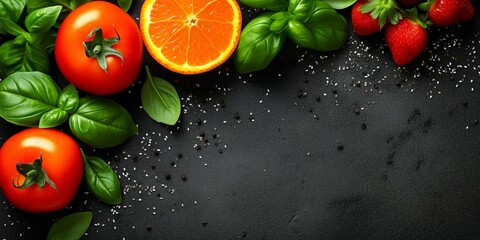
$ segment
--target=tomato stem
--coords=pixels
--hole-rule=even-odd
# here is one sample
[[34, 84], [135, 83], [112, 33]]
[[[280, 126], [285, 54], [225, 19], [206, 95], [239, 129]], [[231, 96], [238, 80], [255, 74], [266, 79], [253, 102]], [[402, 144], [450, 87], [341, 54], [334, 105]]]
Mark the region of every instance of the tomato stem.
[[20, 186], [18, 183], [18, 178], [16, 183], [14, 179], [12, 179], [12, 183], [14, 187], [20, 189], [24, 189], [36, 184], [42, 189], [47, 183], [55, 189], [57, 189], [55, 184], [50, 180], [46, 172], [42, 167], [42, 163], [43, 161], [41, 152], [39, 158], [34, 160], [34, 162], [30, 164], [26, 163], [17, 163], [16, 166], [17, 172], [26, 178]]
[[97, 45], [95, 46], [93, 51], [95, 55], [99, 54], [103, 49], [104, 48], [100, 45]]
[[119, 51], [111, 47], [116, 44], [120, 41], [120, 37], [117, 31], [115, 30], [117, 36], [110, 38], [104, 38], [103, 31], [101, 28], [96, 27], [88, 34], [87, 39], [93, 38], [92, 40], [83, 42], [84, 47], [86, 56], [90, 58], [96, 58], [101, 69], [107, 72], [107, 59], [106, 61], [107, 56], [111, 55], [119, 57], [123, 62], [123, 54]]

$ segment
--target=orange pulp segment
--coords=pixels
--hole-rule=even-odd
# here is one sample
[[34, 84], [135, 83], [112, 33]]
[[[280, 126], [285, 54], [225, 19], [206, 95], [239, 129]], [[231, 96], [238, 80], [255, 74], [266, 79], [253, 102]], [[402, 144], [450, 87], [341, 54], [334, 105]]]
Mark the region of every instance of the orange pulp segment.
[[163, 66], [172, 71], [183, 74], [196, 74], [206, 72], [213, 69], [226, 61], [236, 49], [240, 36], [242, 24], [241, 10], [236, 0], [146, 0], [142, 5], [140, 20], [140, 27], [145, 45], [151, 56]]

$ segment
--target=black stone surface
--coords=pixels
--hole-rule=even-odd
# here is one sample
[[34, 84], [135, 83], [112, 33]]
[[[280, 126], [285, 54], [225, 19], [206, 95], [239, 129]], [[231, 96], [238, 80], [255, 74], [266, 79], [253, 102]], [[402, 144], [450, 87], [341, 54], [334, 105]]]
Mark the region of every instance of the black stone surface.
[[[60, 217], [82, 210], [92, 211], [95, 217], [84, 239], [478, 239], [480, 235], [480, 78], [480, 15], [476, 14], [475, 19], [462, 25], [445, 28], [430, 27], [428, 49], [407, 67], [396, 67], [381, 34], [361, 38], [351, 33], [348, 43], [338, 51], [324, 53], [298, 48], [289, 42], [267, 70], [239, 76], [230, 60], [211, 72], [194, 76], [182, 76], [167, 71], [145, 54], [145, 60], [154, 75], [172, 81], [182, 99], [183, 111], [179, 124], [171, 127], [153, 122], [140, 107], [140, 90], [145, 74], [127, 91], [110, 97], [127, 107], [140, 127], [140, 133], [119, 147], [102, 150], [86, 149], [108, 161], [119, 175], [124, 193], [122, 205], [110, 206], [99, 202], [82, 186], [76, 198], [66, 210], [49, 214], [29, 214], [15, 209], [0, 195], [0, 239], [44, 239], [51, 224]], [[0, 143], [21, 129], [0, 119]], [[135, 1], [131, 13], [137, 20], [142, 1]], [[257, 13], [244, 7], [245, 23]], [[341, 11], [347, 18], [349, 11]], [[478, 0], [475, 6], [480, 11]]]

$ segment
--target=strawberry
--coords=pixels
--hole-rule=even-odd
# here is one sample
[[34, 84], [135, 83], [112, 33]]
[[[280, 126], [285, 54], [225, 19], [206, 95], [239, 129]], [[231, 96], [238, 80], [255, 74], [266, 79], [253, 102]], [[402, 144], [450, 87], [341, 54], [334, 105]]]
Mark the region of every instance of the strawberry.
[[390, 25], [386, 28], [385, 33], [385, 39], [388, 46], [393, 57], [395, 63], [401, 66], [406, 65], [423, 52], [427, 44], [427, 40], [428, 36], [427, 31], [417, 20], [409, 18], [404, 18], [395, 25]]
[[448, 26], [453, 25], [470, 20], [475, 15], [475, 10], [472, 5], [471, 0], [434, 0], [430, 0], [431, 4], [428, 10], [428, 17], [433, 24], [439, 26]]
[[398, 4], [404, 7], [413, 7], [417, 5], [422, 1], [420, 0], [396, 0]]
[[370, 35], [376, 33], [380, 31], [386, 26], [387, 20], [390, 22], [395, 24], [398, 20], [402, 18], [401, 13], [397, 10], [398, 6], [394, 0], [358, 0], [352, 8], [351, 16], [354, 32], [358, 35], [363, 36]]

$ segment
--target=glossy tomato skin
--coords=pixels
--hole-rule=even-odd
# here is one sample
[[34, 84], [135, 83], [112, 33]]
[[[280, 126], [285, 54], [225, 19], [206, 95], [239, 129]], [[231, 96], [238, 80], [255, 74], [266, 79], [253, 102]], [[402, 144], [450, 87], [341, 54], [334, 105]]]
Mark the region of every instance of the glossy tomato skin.
[[[138, 27], [135, 21], [125, 12], [117, 6], [111, 3], [102, 1], [93, 1], [80, 6], [69, 14], [60, 26], [56, 40], [54, 51], [56, 62], [62, 74], [65, 78], [79, 89], [91, 94], [107, 96], [122, 91], [129, 87], [137, 78], [141, 69], [143, 53], [143, 45], [141, 35]], [[86, 38], [95, 27], [101, 28], [105, 38], [120, 37], [120, 41], [111, 47], [119, 51], [123, 54], [123, 63], [120, 57], [111, 55], [107, 57], [107, 71], [102, 70], [96, 59], [87, 57], [83, 43], [84, 42], [93, 38]]]
[[[4, 195], [9, 201], [15, 207], [24, 211], [36, 213], [43, 213], [56, 211], [64, 208], [72, 201], [76, 194], [83, 176], [83, 161], [82, 154], [78, 145], [70, 136], [56, 129], [51, 129], [29, 128], [19, 132], [7, 139], [0, 149], [0, 187]], [[23, 181], [24, 178], [16, 171], [16, 163], [31, 163], [40, 156], [40, 152], [42, 155], [42, 165], [49, 178], [55, 184], [56, 189], [47, 183], [42, 189], [36, 184], [24, 189], [18, 189], [13, 186], [12, 179]]]

